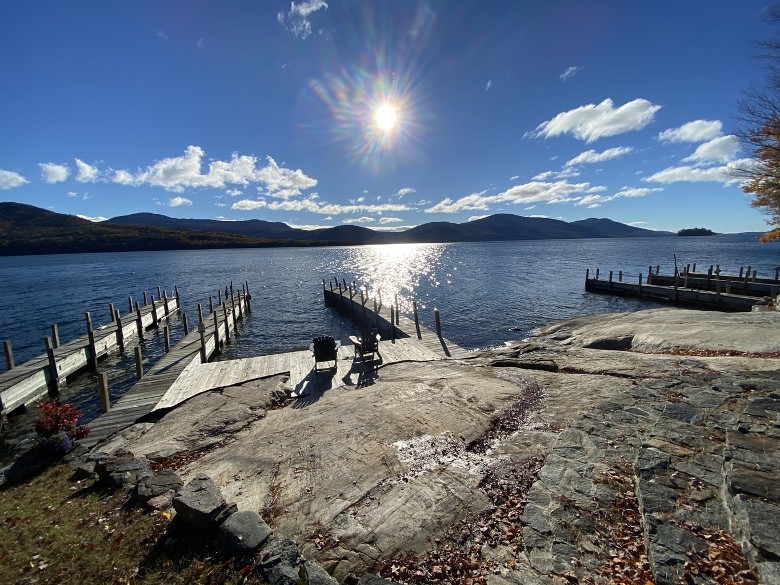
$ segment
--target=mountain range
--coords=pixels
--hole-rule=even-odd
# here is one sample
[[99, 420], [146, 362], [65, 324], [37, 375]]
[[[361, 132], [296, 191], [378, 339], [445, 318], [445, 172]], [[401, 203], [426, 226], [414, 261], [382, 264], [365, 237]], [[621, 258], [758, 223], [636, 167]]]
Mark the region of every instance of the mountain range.
[[395, 243], [503, 241], [518, 240], [667, 236], [673, 234], [634, 227], [603, 218], [567, 222], [555, 219], [498, 214], [461, 224], [446, 222], [426, 223], [404, 231], [394, 232], [375, 231], [361, 226], [348, 225], [312, 230], [293, 228], [284, 223], [259, 220], [227, 221], [203, 219], [180, 219], [152, 213], [141, 213], [117, 217], [98, 223], [20, 203], [0, 202], [0, 255], [15, 255], [57, 253], [249, 247], [378, 244]]

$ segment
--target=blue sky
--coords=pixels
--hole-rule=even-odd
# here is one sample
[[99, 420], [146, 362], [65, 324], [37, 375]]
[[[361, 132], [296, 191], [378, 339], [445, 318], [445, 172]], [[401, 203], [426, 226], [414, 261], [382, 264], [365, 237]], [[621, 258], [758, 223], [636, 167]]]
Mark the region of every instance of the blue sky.
[[[734, 136], [738, 103], [745, 90], [764, 81], [755, 43], [773, 32], [759, 17], [766, 1], [709, 0], [705, 2], [597, 0], [427, 1], [314, 0], [290, 1], [0, 1], [0, 135], [0, 198], [95, 219], [149, 211], [176, 217], [270, 220], [306, 228], [354, 223], [375, 229], [401, 229], [433, 221], [461, 222], [495, 213], [548, 216], [569, 221], [597, 216], [657, 230], [702, 226], [721, 232], [765, 230], [765, 216], [753, 208], [727, 168], [745, 156]], [[393, 109], [379, 121], [376, 112], [385, 104]]]

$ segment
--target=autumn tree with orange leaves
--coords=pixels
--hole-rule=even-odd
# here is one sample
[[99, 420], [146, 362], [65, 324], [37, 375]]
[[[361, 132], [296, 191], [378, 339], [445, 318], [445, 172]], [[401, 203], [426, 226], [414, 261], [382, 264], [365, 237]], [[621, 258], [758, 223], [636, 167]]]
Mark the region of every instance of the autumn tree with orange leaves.
[[774, 240], [780, 240], [780, 6], [772, 5], [766, 11], [764, 18], [777, 27], [774, 38], [758, 43], [761, 50], [759, 57], [765, 64], [768, 75], [766, 86], [761, 89], [751, 89], [740, 104], [740, 123], [741, 129], [738, 134], [746, 150], [752, 154], [751, 163], [741, 165], [737, 172], [744, 181], [742, 185], [744, 192], [753, 196], [752, 206], [761, 209], [771, 217], [766, 222], [773, 228], [758, 239], [764, 243]]

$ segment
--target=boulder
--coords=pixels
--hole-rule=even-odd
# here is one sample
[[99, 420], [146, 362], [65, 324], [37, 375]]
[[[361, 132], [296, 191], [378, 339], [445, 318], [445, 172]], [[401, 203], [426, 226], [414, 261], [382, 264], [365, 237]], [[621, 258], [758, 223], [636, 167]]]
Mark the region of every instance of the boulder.
[[208, 475], [200, 474], [183, 487], [174, 497], [172, 502], [178, 518], [198, 528], [204, 529], [217, 522], [229, 509], [220, 490]]
[[272, 535], [269, 539], [260, 561], [260, 568], [263, 576], [270, 585], [297, 585], [300, 580], [305, 581], [305, 568], [301, 563], [300, 552], [296, 543], [289, 539], [280, 536]]
[[131, 452], [124, 450], [119, 450], [113, 454], [102, 457], [96, 462], [94, 470], [101, 482], [112, 487], [134, 487], [138, 480], [139, 476], [145, 475], [151, 473], [149, 461], [144, 458], [136, 458]]
[[272, 531], [257, 512], [251, 511], [241, 511], [230, 515], [219, 527], [219, 540], [227, 547], [237, 553], [252, 553], [262, 545], [271, 535]]

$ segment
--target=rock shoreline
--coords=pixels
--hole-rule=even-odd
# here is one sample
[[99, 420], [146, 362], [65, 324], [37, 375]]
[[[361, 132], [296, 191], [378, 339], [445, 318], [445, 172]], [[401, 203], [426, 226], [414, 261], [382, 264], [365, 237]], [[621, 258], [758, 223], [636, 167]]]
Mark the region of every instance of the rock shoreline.
[[[136, 425], [97, 448], [104, 453], [126, 448], [134, 457], [171, 466], [186, 485], [205, 474], [239, 513], [256, 513], [275, 535], [298, 544], [301, 558], [316, 562], [338, 581], [376, 572], [395, 581], [485, 583], [489, 585], [617, 582], [712, 583], [729, 573], [735, 583], [780, 584], [780, 358], [752, 357], [780, 352], [780, 313], [723, 314], [673, 309], [572, 319], [540, 329], [530, 340], [461, 360], [392, 364], [381, 368], [375, 384], [362, 388], [343, 386], [278, 408], [284, 377], [249, 381], [192, 398], [153, 424]], [[731, 352], [728, 356], [688, 357], [684, 352]]]

